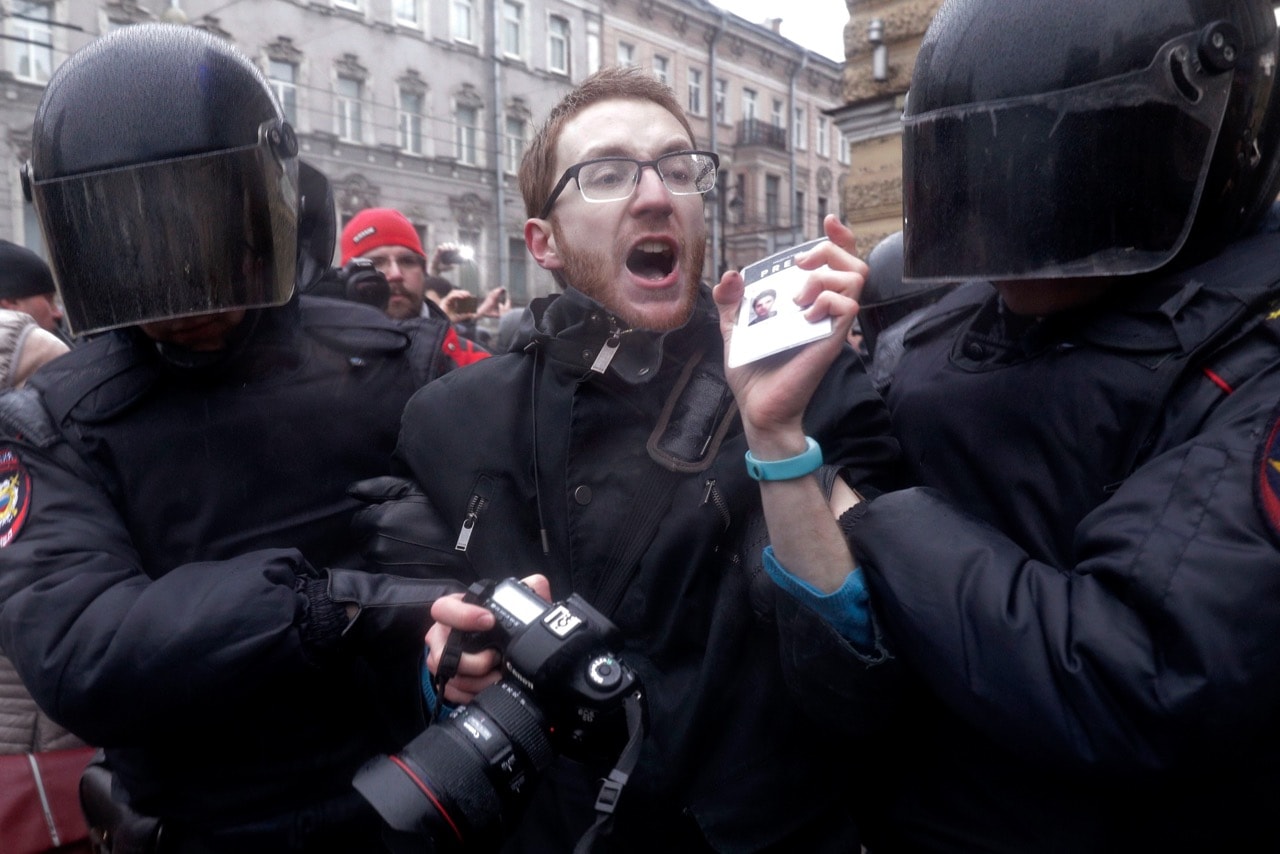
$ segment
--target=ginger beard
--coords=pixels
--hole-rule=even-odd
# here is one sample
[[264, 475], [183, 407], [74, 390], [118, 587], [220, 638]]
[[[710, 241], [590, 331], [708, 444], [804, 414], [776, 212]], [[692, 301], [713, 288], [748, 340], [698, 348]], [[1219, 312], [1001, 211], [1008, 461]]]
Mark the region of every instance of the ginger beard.
[[566, 242], [556, 220], [551, 220], [550, 225], [563, 265], [562, 274], [564, 282], [599, 303], [623, 322], [627, 327], [639, 330], [663, 332], [681, 327], [687, 322], [696, 303], [705, 254], [705, 241], [696, 241], [692, 246], [682, 243], [675, 258], [658, 259], [658, 263], [669, 266], [679, 261], [682, 269], [683, 287], [677, 299], [663, 299], [636, 305], [614, 298], [616, 261], [599, 251], [588, 248], [580, 250]]

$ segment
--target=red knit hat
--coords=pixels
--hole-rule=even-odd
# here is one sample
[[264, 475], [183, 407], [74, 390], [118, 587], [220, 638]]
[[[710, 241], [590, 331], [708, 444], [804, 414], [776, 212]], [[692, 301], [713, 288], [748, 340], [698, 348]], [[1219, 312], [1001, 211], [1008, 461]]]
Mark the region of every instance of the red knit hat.
[[386, 208], [370, 208], [357, 213], [346, 225], [341, 236], [341, 264], [345, 265], [349, 261], [376, 248], [389, 245], [405, 247], [425, 257], [420, 238], [409, 220], [397, 210]]

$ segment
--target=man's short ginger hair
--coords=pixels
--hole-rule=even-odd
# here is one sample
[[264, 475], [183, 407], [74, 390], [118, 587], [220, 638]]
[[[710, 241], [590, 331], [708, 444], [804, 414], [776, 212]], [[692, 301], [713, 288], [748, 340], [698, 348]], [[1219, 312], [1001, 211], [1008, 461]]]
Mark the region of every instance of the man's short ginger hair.
[[615, 67], [611, 65], [589, 76], [570, 92], [552, 109], [544, 123], [534, 136], [523, 156], [519, 171], [519, 183], [528, 218], [537, 218], [560, 175], [556, 170], [556, 149], [564, 125], [588, 107], [600, 102], [612, 100], [648, 101], [657, 104], [672, 114], [687, 132], [692, 147], [695, 136], [682, 106], [673, 90], [646, 71], [634, 66]]

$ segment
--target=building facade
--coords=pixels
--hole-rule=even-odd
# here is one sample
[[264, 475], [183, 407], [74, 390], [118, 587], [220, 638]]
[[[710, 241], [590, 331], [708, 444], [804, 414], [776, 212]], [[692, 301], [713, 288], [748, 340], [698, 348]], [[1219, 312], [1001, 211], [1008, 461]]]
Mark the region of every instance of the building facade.
[[525, 143], [550, 108], [568, 89], [604, 64], [640, 64], [670, 84], [688, 107], [700, 144], [715, 149], [725, 158], [721, 186], [708, 200], [709, 247], [706, 279], [726, 265], [740, 266], [777, 247], [815, 235], [821, 212], [838, 209], [842, 146], [827, 111], [841, 103], [841, 66], [780, 37], [775, 28], [729, 15], [702, 0], [151, 0], [0, 0], [3, 11], [0, 123], [10, 151], [0, 174], [0, 235], [43, 251], [33, 212], [22, 196], [19, 169], [29, 156], [32, 117], [49, 75], [69, 54], [113, 28], [155, 20], [200, 27], [228, 39], [260, 64], [297, 132], [303, 157], [330, 177], [341, 222], [369, 205], [400, 208], [417, 227], [427, 248], [450, 241], [474, 247], [475, 260], [454, 272], [459, 284], [479, 293], [502, 283], [518, 304], [554, 290], [554, 283], [529, 258], [522, 241], [525, 213], [515, 176]]
[[721, 154], [720, 184], [706, 205], [710, 238], [706, 278], [715, 280], [723, 269], [741, 267], [777, 250], [822, 234], [820, 222], [827, 213], [840, 213], [840, 189], [848, 163], [847, 148], [828, 113], [842, 102], [842, 66], [778, 35], [781, 18], [757, 24], [725, 12], [703, 0], [604, 0], [604, 62], [635, 63], [650, 68], [682, 97], [699, 143]]
[[925, 32], [941, 4], [941, 0], [846, 0], [851, 16], [845, 31], [846, 62], [843, 74], [843, 105], [832, 112], [832, 118], [850, 146], [850, 167], [842, 201], [849, 225], [854, 231], [859, 249], [867, 253], [885, 236], [902, 229], [902, 188], [901, 117], [919, 47]]

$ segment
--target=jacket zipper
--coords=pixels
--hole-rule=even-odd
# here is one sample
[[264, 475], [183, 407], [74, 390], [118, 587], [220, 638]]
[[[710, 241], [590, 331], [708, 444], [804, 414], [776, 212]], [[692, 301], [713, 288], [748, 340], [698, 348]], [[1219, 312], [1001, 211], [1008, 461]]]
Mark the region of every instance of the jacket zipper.
[[455, 546], [455, 551], [466, 552], [480, 515], [488, 504], [491, 487], [490, 479], [482, 476], [477, 482], [475, 489], [468, 502], [466, 516], [462, 524]]
[[619, 347], [622, 333], [618, 326], [616, 319], [610, 316], [610, 331], [609, 336], [601, 348], [590, 368], [592, 372], [603, 374], [607, 370]]
[[719, 514], [725, 530], [727, 530], [731, 522], [731, 518], [727, 502], [717, 486], [715, 479], [708, 479], [705, 483], [702, 505], [711, 505]]

